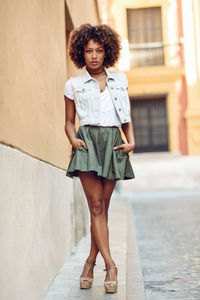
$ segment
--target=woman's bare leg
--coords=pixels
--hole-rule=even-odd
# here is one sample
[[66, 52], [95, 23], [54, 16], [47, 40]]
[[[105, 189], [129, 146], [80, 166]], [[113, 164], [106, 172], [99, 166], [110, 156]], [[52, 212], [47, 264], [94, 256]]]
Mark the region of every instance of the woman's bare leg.
[[[106, 264], [110, 265], [114, 264], [110, 254], [109, 243], [108, 228], [107, 224], [108, 216], [108, 211], [110, 200], [116, 181], [114, 180], [101, 179], [92, 173], [80, 172], [79, 176], [81, 180], [88, 202], [91, 218], [91, 246], [90, 253], [87, 259], [87, 263], [94, 263], [97, 255], [99, 251], [98, 243], [100, 243], [100, 247], [102, 247], [102, 255], [104, 258]], [[88, 277], [93, 277], [93, 271], [91, 268], [89, 274], [88, 272]], [[83, 272], [81, 276], [84, 276], [84, 269]], [[96, 242], [96, 234], [98, 240]]]
[[[102, 179], [103, 189], [103, 199], [105, 207], [106, 220], [108, 223], [108, 210], [110, 202], [110, 199], [115, 186], [116, 182], [115, 180]], [[90, 263], [94, 263], [99, 252], [99, 250], [97, 246], [91, 230], [91, 226], [90, 225], [91, 237], [91, 246], [90, 253], [87, 260]]]

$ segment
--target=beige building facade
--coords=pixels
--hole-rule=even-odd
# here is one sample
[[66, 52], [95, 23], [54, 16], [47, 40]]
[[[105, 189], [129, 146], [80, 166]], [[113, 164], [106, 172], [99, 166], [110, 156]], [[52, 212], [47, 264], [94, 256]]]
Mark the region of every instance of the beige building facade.
[[64, 127], [65, 120], [64, 85], [69, 76], [79, 74], [68, 60], [67, 53], [67, 46], [70, 30], [79, 25], [88, 22], [96, 24], [101, 22], [101, 9], [97, 0], [57, 0], [33, 1], [22, 0], [9, 2], [1, 0], [0, 36], [1, 50], [0, 63], [1, 67], [0, 130], [1, 197], [0, 204], [0, 266], [0, 298], [8, 300], [32, 300], [41, 299], [59, 268], [74, 249], [77, 243], [86, 230], [87, 211], [85, 205], [85, 200], [78, 180], [72, 180], [66, 177], [65, 172], [70, 156], [71, 148], [65, 134]]
[[200, 1], [196, 0], [189, 1], [185, 0], [182, 0], [182, 11], [183, 27], [184, 45], [185, 71], [187, 86], [187, 95], [188, 103], [186, 112], [185, 116], [187, 123], [188, 154], [199, 155], [200, 153]]
[[199, 74], [200, 70], [199, 65], [199, 20], [200, 4], [198, 0], [187, 1], [177, 0], [109, 0], [107, 7], [107, 23], [114, 27], [121, 34], [123, 46], [122, 56], [118, 66], [121, 69], [125, 71], [129, 82], [129, 93], [131, 101], [133, 119], [135, 128], [136, 138], [136, 152], [168, 151], [172, 152], [192, 155], [196, 155], [200, 154], [200, 117], [199, 113], [200, 105]]

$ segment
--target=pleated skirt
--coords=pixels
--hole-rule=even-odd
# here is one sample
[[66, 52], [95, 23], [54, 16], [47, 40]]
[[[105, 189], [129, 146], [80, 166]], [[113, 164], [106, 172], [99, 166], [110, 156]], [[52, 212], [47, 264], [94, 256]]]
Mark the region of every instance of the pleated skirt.
[[72, 152], [70, 161], [66, 172], [66, 176], [73, 178], [74, 176], [78, 176], [78, 171], [90, 172], [94, 172], [98, 176], [103, 177], [108, 179], [123, 180], [131, 179], [135, 177], [129, 158], [129, 154], [125, 153], [123, 149], [115, 150], [114, 151], [114, 147], [124, 143], [120, 131], [118, 127], [111, 127], [91, 126], [88, 125], [84, 126], [80, 126], [76, 134], [76, 137], [83, 140], [87, 146], [86, 150], [82, 145], [78, 149], [72, 148]]

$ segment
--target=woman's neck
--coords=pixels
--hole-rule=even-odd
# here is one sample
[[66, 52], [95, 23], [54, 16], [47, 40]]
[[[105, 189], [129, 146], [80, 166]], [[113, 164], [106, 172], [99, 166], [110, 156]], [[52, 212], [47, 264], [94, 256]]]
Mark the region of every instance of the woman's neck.
[[103, 67], [100, 69], [96, 70], [92, 70], [87, 68], [88, 73], [92, 76], [101, 75], [105, 73], [105, 71]]

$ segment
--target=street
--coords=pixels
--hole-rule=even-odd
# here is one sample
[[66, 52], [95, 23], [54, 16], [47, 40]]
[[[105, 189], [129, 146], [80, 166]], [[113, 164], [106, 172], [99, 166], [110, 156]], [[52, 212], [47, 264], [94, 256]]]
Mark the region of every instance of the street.
[[145, 290], [147, 300], [155, 300], [178, 299], [185, 300], [200, 299], [200, 218], [199, 214], [200, 210], [200, 190], [184, 190], [140, 191], [128, 192], [134, 216], [142, 270]]

